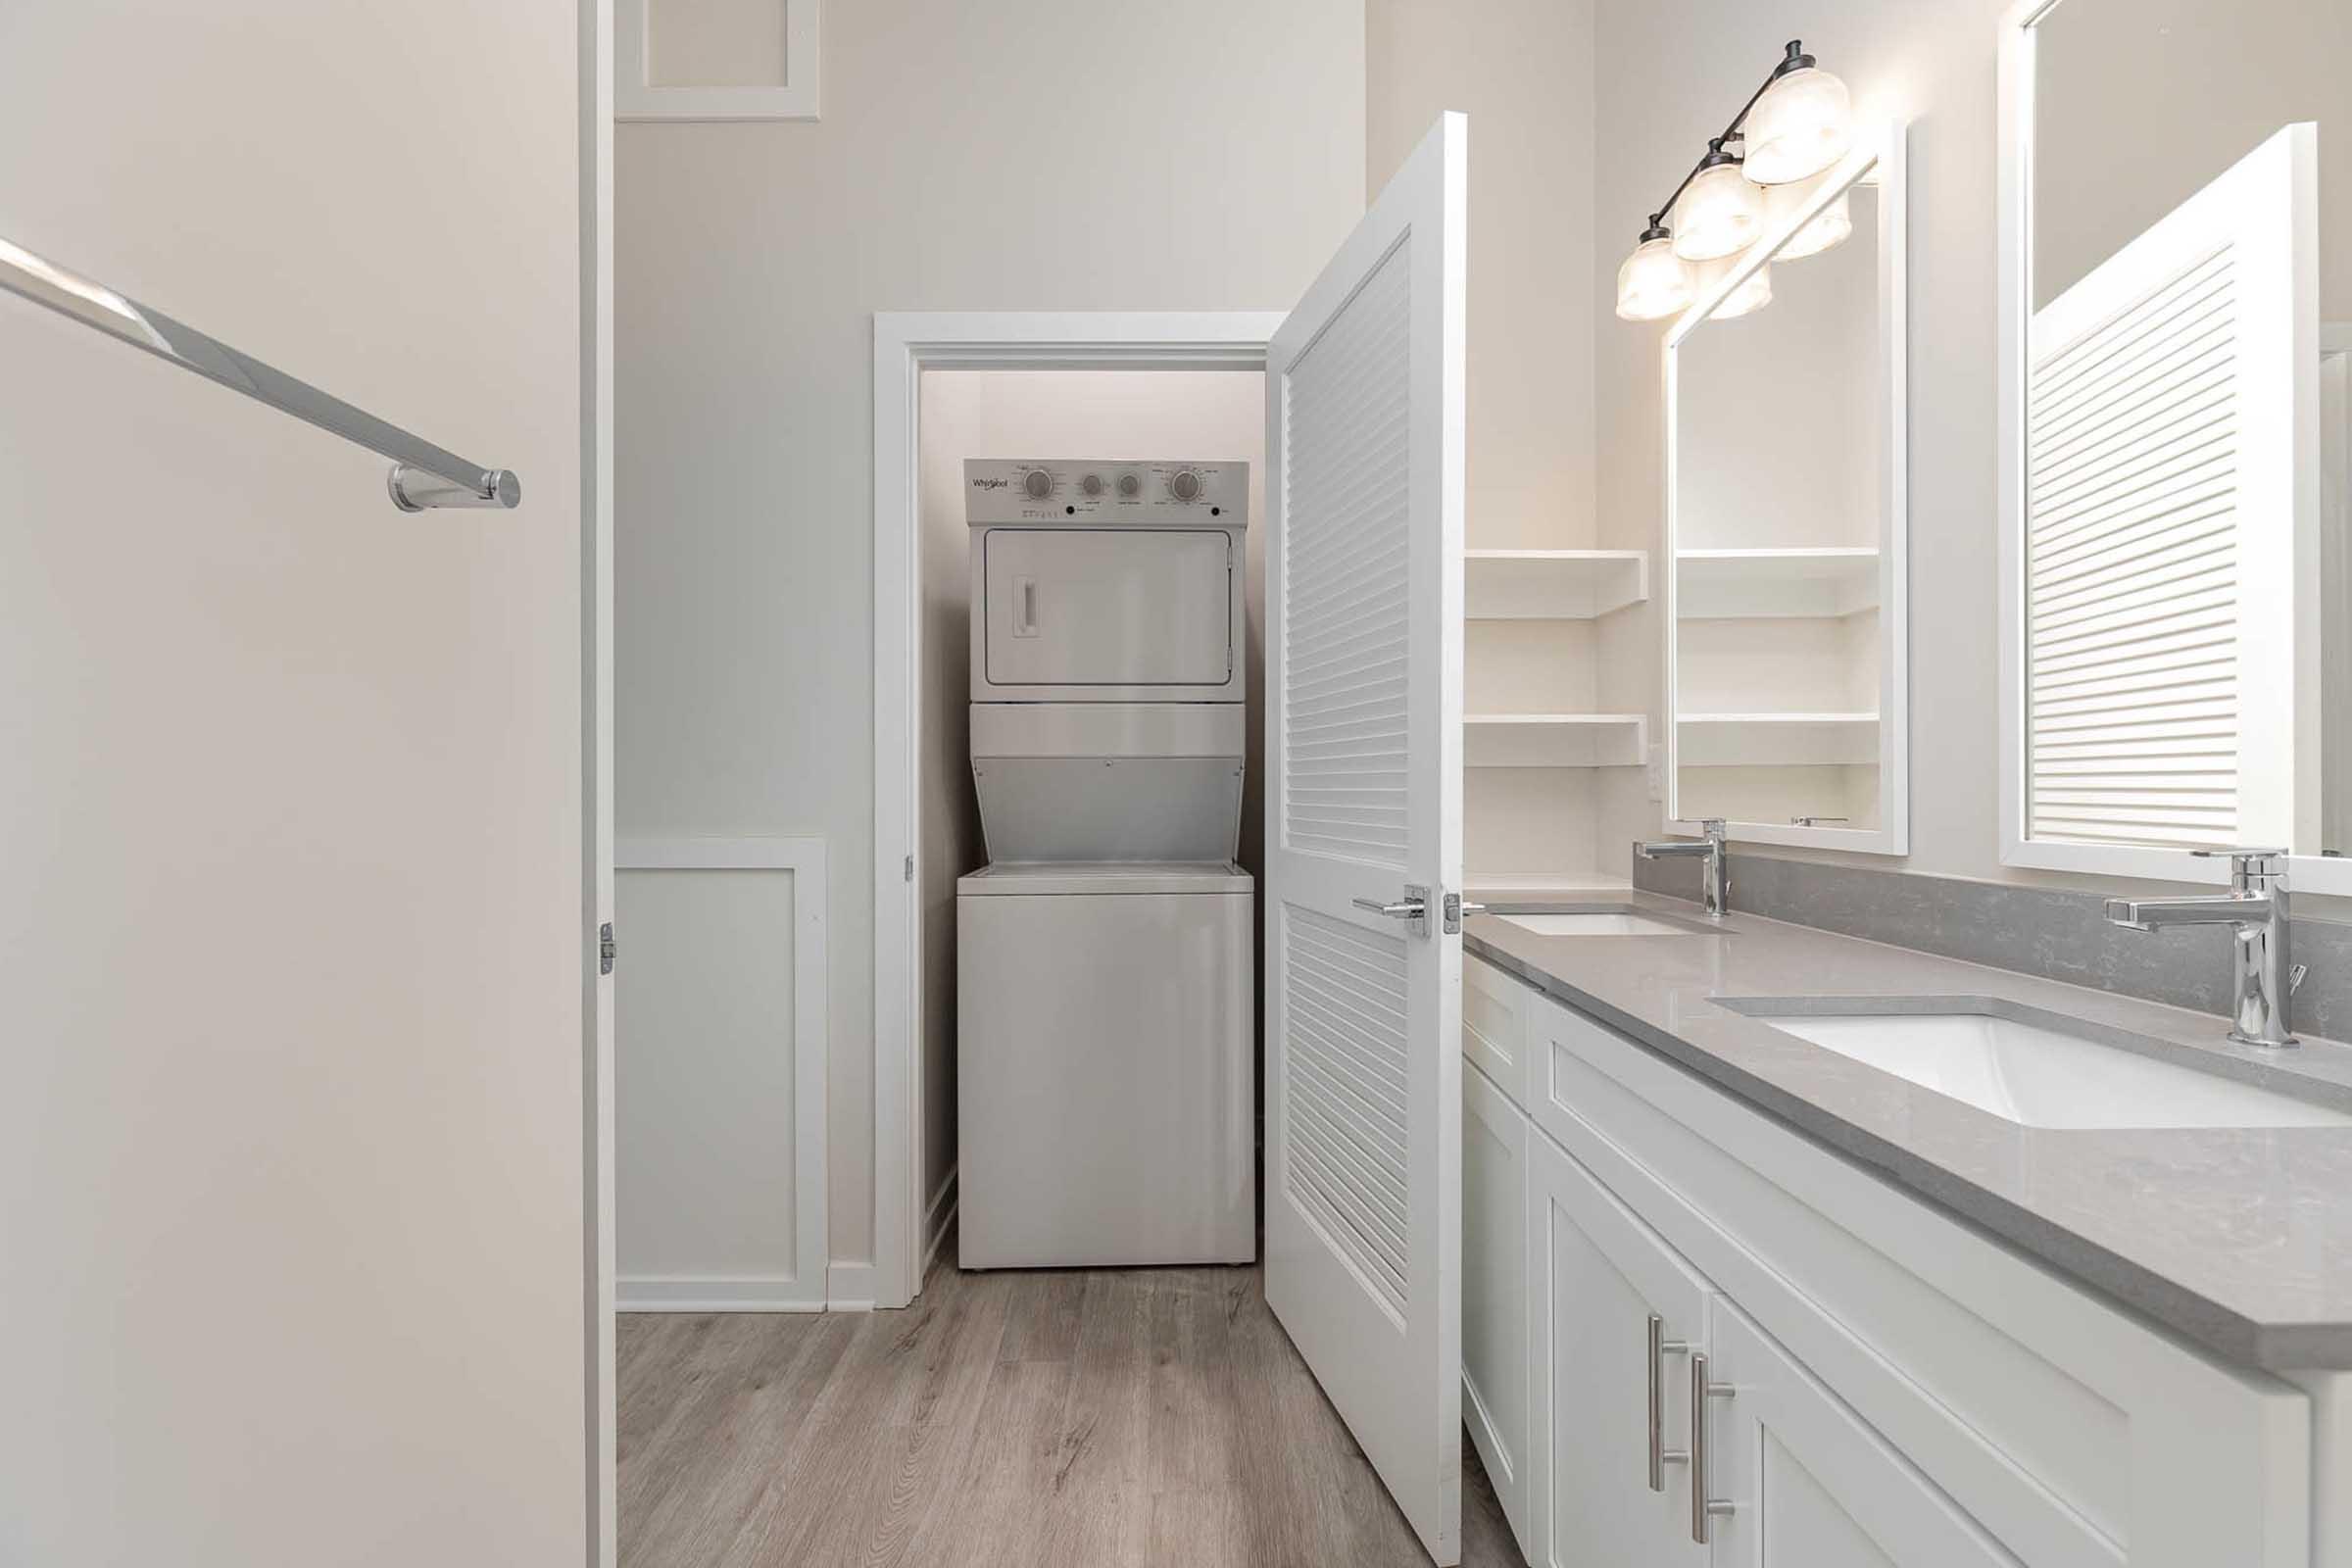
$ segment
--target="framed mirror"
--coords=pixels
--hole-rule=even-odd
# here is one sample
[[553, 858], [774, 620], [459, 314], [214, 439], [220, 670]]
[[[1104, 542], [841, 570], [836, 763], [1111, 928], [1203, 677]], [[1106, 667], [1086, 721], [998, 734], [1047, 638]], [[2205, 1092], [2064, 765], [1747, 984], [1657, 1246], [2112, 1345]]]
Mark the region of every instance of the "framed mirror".
[[2342, 0], [2034, 0], [2004, 19], [2001, 49], [2001, 590], [2003, 859], [2009, 864], [2182, 881], [2221, 881], [2227, 866], [2190, 851], [2262, 845], [2291, 849], [2295, 887], [2352, 895], [2352, 608], [2346, 533], [2352, 474], [2352, 13]]
[[1664, 338], [1667, 529], [1665, 789], [1669, 826], [1684, 833], [1720, 816], [1733, 840], [1898, 854], [1908, 851], [1904, 191], [1901, 127], [1865, 131], [1848, 157], [1809, 182], [1773, 188], [1765, 237], [1719, 270]]

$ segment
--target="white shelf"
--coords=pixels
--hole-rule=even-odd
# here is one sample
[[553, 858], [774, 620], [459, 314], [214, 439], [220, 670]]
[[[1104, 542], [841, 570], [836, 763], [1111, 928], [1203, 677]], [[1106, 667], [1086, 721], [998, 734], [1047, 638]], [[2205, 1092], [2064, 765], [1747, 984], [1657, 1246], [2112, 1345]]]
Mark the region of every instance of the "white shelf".
[[1495, 713], [1464, 715], [1463, 765], [1473, 767], [1578, 767], [1641, 765], [1644, 760], [1647, 716], [1640, 714], [1583, 713]]
[[1802, 548], [1685, 550], [1677, 556], [1676, 611], [1680, 619], [1765, 617], [1838, 618], [1877, 609], [1880, 601], [1880, 551], [1870, 547], [1806, 547]]
[[1648, 599], [1648, 552], [1630, 550], [1465, 550], [1464, 613], [1470, 619], [1592, 619]]
[[1879, 760], [1880, 715], [1875, 712], [1756, 712], [1685, 714], [1678, 717], [1678, 764], [1684, 766], [1806, 765], [1868, 765]]

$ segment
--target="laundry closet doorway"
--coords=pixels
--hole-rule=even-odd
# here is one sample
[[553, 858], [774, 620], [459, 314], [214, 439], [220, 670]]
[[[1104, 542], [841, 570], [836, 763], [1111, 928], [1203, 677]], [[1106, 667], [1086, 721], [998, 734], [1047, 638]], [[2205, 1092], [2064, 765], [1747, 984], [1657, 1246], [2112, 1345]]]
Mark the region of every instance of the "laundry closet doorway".
[[[940, 366], [921, 369], [916, 381], [915, 724], [917, 831], [911, 891], [917, 927], [914, 1036], [919, 1112], [912, 1120], [921, 1221], [911, 1288], [917, 1291], [955, 1213], [957, 1195], [956, 883], [991, 860], [976, 802], [970, 751], [970, 552], [963, 466], [970, 460], [1201, 461], [1247, 465], [1250, 484], [1248, 516], [1262, 515], [1265, 376], [1252, 368], [1029, 368]], [[1262, 547], [1255, 527], [1244, 534], [1244, 666], [1249, 721], [1238, 862], [1253, 874], [1260, 864], [1263, 813], [1259, 791], [1258, 701], [1262, 685]]]

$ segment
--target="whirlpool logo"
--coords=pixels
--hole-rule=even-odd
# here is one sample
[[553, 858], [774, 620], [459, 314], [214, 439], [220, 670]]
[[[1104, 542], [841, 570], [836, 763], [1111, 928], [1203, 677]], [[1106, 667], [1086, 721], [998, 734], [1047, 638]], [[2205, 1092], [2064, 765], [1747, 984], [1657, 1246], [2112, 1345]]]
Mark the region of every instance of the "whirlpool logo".
[[973, 479], [971, 483], [974, 488], [985, 490], [999, 489], [1007, 487], [1009, 481], [1002, 477], [982, 477]]

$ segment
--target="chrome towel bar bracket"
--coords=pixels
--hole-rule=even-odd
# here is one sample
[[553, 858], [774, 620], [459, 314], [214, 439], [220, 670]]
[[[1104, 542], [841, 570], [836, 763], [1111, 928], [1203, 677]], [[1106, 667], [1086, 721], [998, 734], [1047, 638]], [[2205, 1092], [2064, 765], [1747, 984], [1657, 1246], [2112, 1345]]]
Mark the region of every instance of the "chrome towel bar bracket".
[[5, 239], [0, 239], [0, 286], [221, 385], [393, 461], [386, 482], [392, 503], [404, 513], [454, 507], [514, 508], [521, 501], [520, 481], [513, 471], [474, 464], [272, 368], [172, 318]]

